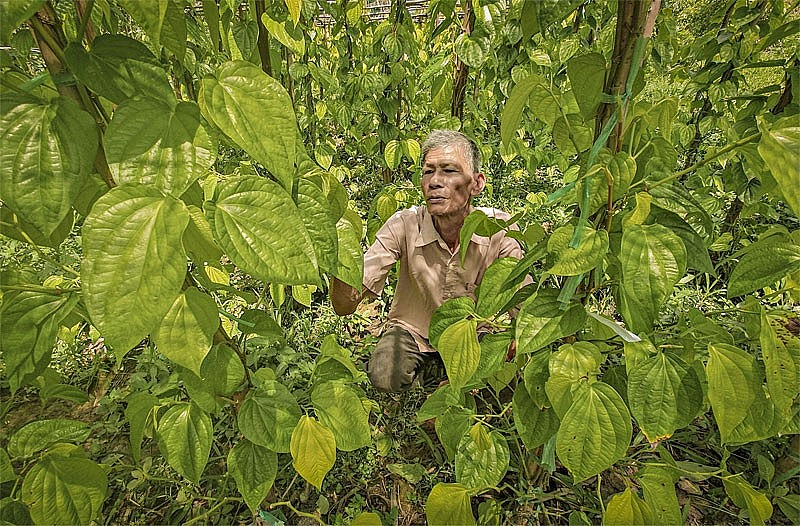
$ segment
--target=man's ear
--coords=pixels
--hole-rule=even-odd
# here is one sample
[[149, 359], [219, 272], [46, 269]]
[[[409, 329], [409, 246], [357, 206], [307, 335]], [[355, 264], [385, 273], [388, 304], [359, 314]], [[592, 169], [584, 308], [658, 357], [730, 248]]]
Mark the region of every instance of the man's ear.
[[484, 174], [481, 172], [474, 176], [475, 184], [472, 191], [472, 196], [477, 196], [485, 187], [486, 183], [486, 179]]

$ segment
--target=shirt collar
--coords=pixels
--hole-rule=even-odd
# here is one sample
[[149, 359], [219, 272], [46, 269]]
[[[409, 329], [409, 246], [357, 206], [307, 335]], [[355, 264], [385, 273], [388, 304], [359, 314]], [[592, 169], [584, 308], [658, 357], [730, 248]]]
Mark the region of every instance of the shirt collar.
[[[421, 206], [421, 222], [420, 231], [415, 242], [415, 247], [421, 247], [434, 242], [439, 242], [440, 246], [446, 247], [446, 244], [434, 226], [431, 215], [428, 211], [426, 206]], [[489, 245], [491, 239], [473, 233], [470, 242], [479, 245]], [[477, 210], [471, 206], [470, 212]]]

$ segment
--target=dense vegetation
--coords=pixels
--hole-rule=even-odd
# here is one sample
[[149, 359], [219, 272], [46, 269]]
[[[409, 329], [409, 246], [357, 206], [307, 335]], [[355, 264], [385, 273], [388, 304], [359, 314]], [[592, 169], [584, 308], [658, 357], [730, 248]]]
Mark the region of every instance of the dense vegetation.
[[[292, 0], [3, 0], [0, 4], [0, 257], [2, 384], [0, 455], [0, 521], [16, 524], [159, 523], [292, 523], [569, 524], [798, 523], [800, 407], [800, 76], [798, 4], [777, 0], [630, 1], [406, 0], [387, 2]], [[453, 299], [438, 309], [430, 329], [450, 381], [395, 397], [371, 389], [361, 367], [392, 291], [347, 320], [335, 317], [325, 296], [330, 275], [360, 288], [363, 247], [396, 209], [418, 203], [420, 139], [433, 128], [459, 128], [479, 142], [491, 185], [479, 200], [513, 212], [525, 258], [495, 262], [472, 300]], [[509, 227], [476, 212], [468, 218], [461, 239]], [[476, 324], [487, 323], [497, 331], [478, 342]], [[516, 290], [527, 273], [535, 283]], [[505, 354], [515, 337], [516, 357]]]

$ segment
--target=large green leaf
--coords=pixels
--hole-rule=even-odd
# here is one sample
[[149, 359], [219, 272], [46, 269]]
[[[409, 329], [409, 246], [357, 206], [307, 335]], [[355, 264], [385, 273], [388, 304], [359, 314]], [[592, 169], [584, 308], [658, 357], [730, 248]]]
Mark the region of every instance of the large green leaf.
[[487, 269], [476, 292], [477, 300], [476, 312], [483, 317], [489, 317], [493, 316], [512, 299], [517, 290], [517, 286], [522, 280], [522, 275], [513, 283], [506, 283], [519, 261], [515, 258], [500, 258], [492, 263]]
[[588, 342], [577, 342], [573, 344], [567, 344], [560, 346], [557, 352], [550, 354], [548, 364], [549, 376], [545, 383], [545, 391], [547, 395], [547, 399], [552, 406], [559, 418], [563, 419], [573, 404], [573, 393], [577, 384], [585, 378], [597, 378], [604, 357], [597, 346]]
[[0, 332], [0, 347], [5, 365], [5, 374], [13, 393], [21, 386], [29, 383], [45, 370], [50, 362], [52, 350], [56, 342], [59, 324], [72, 310], [79, 300], [79, 295], [67, 294], [55, 295], [36, 292], [24, 291], [17, 294], [9, 294], [5, 296], [0, 313], [0, 324], [4, 328]]
[[8, 453], [14, 457], [28, 457], [53, 445], [60, 442], [81, 443], [88, 437], [91, 431], [88, 425], [80, 421], [64, 419], [47, 419], [34, 421], [25, 425], [14, 433], [8, 443]]
[[285, 386], [274, 380], [267, 380], [259, 387], [249, 391], [239, 410], [238, 419], [239, 429], [246, 438], [256, 444], [264, 446], [278, 453], [285, 453], [290, 451], [290, 443], [293, 429], [297, 425], [302, 413], [299, 405], [294, 397]]
[[193, 403], [180, 402], [169, 408], [165, 414], [159, 419], [157, 430], [159, 449], [169, 464], [180, 474], [195, 483], [199, 483], [202, 474], [208, 461], [213, 437], [213, 425], [210, 416]]
[[454, 406], [449, 408], [440, 416], [436, 418], [435, 425], [435, 430], [449, 460], [453, 461], [458, 446], [461, 440], [468, 430], [473, 421], [474, 412], [459, 406]]
[[555, 289], [540, 289], [538, 293], [528, 298], [522, 305], [517, 317], [515, 334], [519, 352], [524, 353], [532, 353], [561, 338], [575, 333], [583, 327], [586, 319], [586, 313], [584, 307], [578, 303], [570, 304], [566, 310], [562, 310], [561, 304], [558, 300], [559, 291]]
[[176, 2], [172, 0], [160, 0], [144, 3], [139, 0], [121, 0], [122, 5], [129, 14], [144, 28], [154, 47], [159, 51], [161, 46], [175, 54], [179, 61], [183, 61], [187, 43], [187, 31], [182, 2]]
[[277, 473], [277, 454], [264, 447], [253, 443], [245, 439], [238, 442], [230, 451], [227, 458], [228, 470], [236, 482], [237, 488], [252, 514], [258, 513], [260, 503], [264, 500], [273, 484]]
[[578, 114], [571, 113], [564, 116], [559, 116], [556, 120], [553, 126], [553, 140], [559, 150], [565, 155], [572, 155], [580, 153], [589, 149], [592, 145], [593, 134], [591, 129]]
[[703, 390], [695, 369], [674, 354], [662, 352], [646, 359], [628, 372], [628, 398], [631, 412], [648, 440], [653, 443], [671, 436], [675, 430], [686, 426], [703, 408]]
[[45, 2], [45, 0], [17, 0], [15, 1], [5, 1], [0, 4], [0, 43], [7, 44], [12, 33], [36, 13]]
[[578, 247], [572, 248], [569, 243], [574, 234], [575, 228], [569, 225], [556, 229], [548, 240], [547, 249], [553, 262], [548, 272], [552, 274], [569, 276], [573, 276], [585, 273], [591, 270], [601, 263], [608, 250], [609, 243], [607, 231], [601, 230], [596, 230], [590, 227], [585, 227]]
[[214, 336], [219, 326], [219, 318], [218, 311], [215, 301], [207, 294], [194, 287], [190, 287], [177, 297], [154, 334], [153, 338], [160, 352], [172, 361], [186, 368], [199, 375], [201, 366], [212, 345]]
[[668, 467], [650, 464], [645, 464], [639, 475], [639, 480], [646, 502], [649, 507], [654, 524], [668, 526], [682, 523], [683, 519], [675, 488], [677, 477], [674, 470]]
[[302, 219], [312, 241], [319, 266], [322, 271], [330, 272], [336, 270], [338, 254], [338, 233], [335, 220], [326, 196], [322, 189], [309, 179], [301, 178], [298, 182], [298, 192], [296, 200]]
[[88, 525], [98, 518], [103, 506], [108, 486], [106, 471], [98, 464], [88, 459], [75, 456], [64, 456], [53, 454], [44, 457], [31, 468], [24, 480], [21, 493], [22, 499], [29, 507], [31, 517], [35, 524], [57, 524]]
[[455, 525], [464, 526], [474, 525], [475, 521], [470, 500], [470, 490], [461, 484], [438, 483], [431, 491], [425, 504], [425, 513], [428, 526], [451, 526]]
[[769, 322], [766, 312], [762, 310], [759, 340], [761, 345], [761, 350], [765, 368], [767, 389], [770, 395], [770, 399], [781, 412], [788, 412], [800, 392], [800, 370], [791, 353], [782, 340], [777, 337], [775, 330]]
[[603, 526], [610, 526], [615, 525], [624, 526], [645, 525], [653, 523], [650, 510], [644, 500], [642, 499], [628, 487], [624, 492], [613, 495], [609, 501], [603, 516]]
[[186, 257], [180, 240], [189, 220], [185, 205], [180, 201], [163, 195], [157, 189], [139, 184], [126, 184], [113, 189], [98, 199], [84, 225], [82, 241], [84, 256], [81, 272], [83, 297], [92, 322], [97, 327], [120, 361], [128, 350], [157, 328], [178, 295], [186, 273]]
[[576, 483], [603, 471], [626, 454], [632, 435], [632, 428], [628, 409], [619, 394], [610, 386], [602, 382], [597, 382], [579, 388], [574, 396], [572, 405], [563, 418], [557, 434], [556, 452], [560, 460], [571, 472]]
[[245, 373], [242, 361], [229, 345], [224, 343], [213, 346], [201, 364], [199, 376], [187, 369], [179, 368], [180, 377], [191, 399], [207, 412], [213, 412], [229, 404], [225, 397], [232, 395], [240, 386], [244, 378]]
[[542, 445], [557, 432], [560, 420], [552, 407], [540, 408], [531, 398], [527, 389], [518, 387], [514, 392], [513, 399], [514, 425], [521, 439], [527, 448], [532, 449]]
[[632, 332], [647, 332], [651, 330], [656, 319], [661, 306], [671, 294], [674, 286], [686, 271], [686, 250], [680, 237], [662, 225], [630, 225], [623, 233], [619, 257], [622, 270], [622, 277], [619, 289], [619, 309]]
[[363, 254], [360, 240], [363, 236], [363, 222], [360, 217], [354, 210], [346, 209], [336, 225], [338, 237], [338, 266], [333, 274], [339, 279], [358, 290], [362, 290], [363, 274]]
[[202, 79], [198, 100], [203, 115], [255, 159], [266, 167], [281, 183], [284, 188], [291, 191], [295, 177], [296, 137], [296, 120], [291, 99], [281, 84], [252, 63], [236, 61], [225, 63], [218, 68], [215, 74]]
[[708, 250], [703, 240], [695, 230], [684, 220], [679, 215], [659, 207], [653, 207], [651, 210], [651, 215], [657, 223], [662, 225], [668, 228], [680, 237], [684, 243], [687, 255], [687, 267], [703, 272], [715, 275], [715, 270], [713, 264], [710, 258]]
[[507, 472], [510, 455], [506, 439], [497, 431], [487, 432], [481, 424], [477, 424], [481, 433], [485, 434], [483, 443], [476, 442], [472, 432], [465, 434], [458, 447], [455, 457], [455, 473], [457, 482], [468, 488], [480, 489], [498, 486]]
[[477, 338], [477, 322], [472, 319], [463, 319], [452, 324], [443, 331], [438, 342], [438, 350], [446, 369], [449, 380], [453, 388], [457, 390], [466, 385], [476, 371], [480, 360], [480, 345]]
[[464, 296], [448, 299], [435, 310], [431, 318], [429, 329], [429, 341], [434, 347], [438, 347], [439, 343], [439, 339], [444, 330], [456, 322], [465, 319], [469, 316], [475, 314], [475, 302], [470, 297]]
[[118, 105], [136, 95], [146, 95], [175, 105], [177, 101], [167, 78], [166, 72], [160, 65], [157, 59], [144, 44], [127, 36], [106, 34], [97, 36], [92, 42], [92, 49], [87, 52], [81, 44], [74, 42], [67, 45], [64, 55], [70, 70], [80, 81], [92, 91], [108, 99]]
[[752, 403], [756, 400], [758, 393], [761, 389], [761, 380], [758, 374], [755, 358], [743, 350], [728, 344], [713, 344], [708, 346], [709, 358], [706, 368], [708, 379], [708, 395], [717, 424], [719, 428], [722, 442], [726, 443], [730, 441], [732, 431], [745, 419]]
[[336, 457], [336, 442], [333, 432], [324, 425], [310, 417], [303, 415], [292, 433], [291, 440], [291, 453], [295, 470], [307, 481], [320, 490], [325, 476], [334, 465]]
[[47, 103], [32, 99], [19, 104], [3, 105], [3, 113], [0, 117], [0, 184], [0, 194], [4, 203], [23, 221], [32, 225], [45, 236], [49, 237], [72, 213], [72, 203], [77, 198], [85, 179], [91, 175], [98, 143], [98, 132], [94, 120], [71, 99], [64, 97], [55, 97]]
[[166, 101], [142, 97], [126, 100], [116, 110], [104, 138], [104, 145], [109, 166], [117, 183], [136, 182], [152, 185], [175, 197], [180, 197], [194, 181], [207, 174], [216, 157], [216, 146], [202, 124], [198, 105], [192, 102], [180, 102], [170, 105]]
[[310, 236], [306, 229], [300, 212], [288, 193], [277, 184], [267, 179], [252, 176], [232, 177], [219, 184], [215, 203], [206, 202], [206, 213], [217, 241], [233, 262], [243, 270], [266, 282], [289, 284], [319, 284], [316, 255]]
[[584, 119], [588, 121], [593, 118], [602, 99], [605, 79], [606, 65], [603, 55], [599, 53], [588, 53], [574, 57], [567, 62], [567, 74], [574, 95]]
[[759, 128], [762, 133], [758, 151], [775, 180], [786, 203], [796, 216], [800, 218], [800, 186], [797, 182], [798, 172], [798, 166], [800, 166], [800, 126], [798, 126], [796, 117], [789, 117], [780, 120], [775, 124], [773, 129], [768, 129], [763, 121], [759, 121]]
[[763, 526], [771, 518], [773, 511], [772, 505], [768, 497], [755, 489], [743, 478], [741, 474], [722, 477], [723, 484], [726, 492], [733, 502], [739, 507], [748, 511], [749, 519], [749, 524]]
[[728, 297], [740, 296], [771, 285], [786, 276], [800, 269], [800, 245], [787, 241], [782, 240], [776, 236], [770, 236], [749, 246], [731, 274], [728, 285]]
[[336, 441], [336, 447], [343, 451], [352, 451], [368, 445], [371, 440], [371, 436], [368, 415], [356, 391], [344, 383], [329, 381], [317, 385], [311, 393], [311, 400], [321, 422], [332, 431]]
[[131, 447], [131, 451], [134, 461], [139, 462], [141, 454], [141, 446], [152, 410], [159, 403], [159, 399], [150, 393], [145, 391], [141, 391], [131, 394], [127, 399], [127, 405], [125, 411], [125, 417], [129, 424], [129, 436]]
[[534, 75], [519, 81], [512, 90], [504, 106], [501, 121], [501, 137], [503, 145], [507, 147], [516, 131], [519, 127], [524, 109], [527, 104], [530, 95], [534, 87], [543, 82], [543, 80], [540, 76]]

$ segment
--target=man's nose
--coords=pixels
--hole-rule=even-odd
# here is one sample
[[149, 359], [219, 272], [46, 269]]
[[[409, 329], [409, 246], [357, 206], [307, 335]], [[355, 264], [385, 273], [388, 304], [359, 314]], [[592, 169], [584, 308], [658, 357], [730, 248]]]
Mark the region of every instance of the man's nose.
[[443, 186], [443, 181], [442, 172], [437, 169], [431, 175], [429, 179], [429, 186], [433, 188], [438, 188]]

